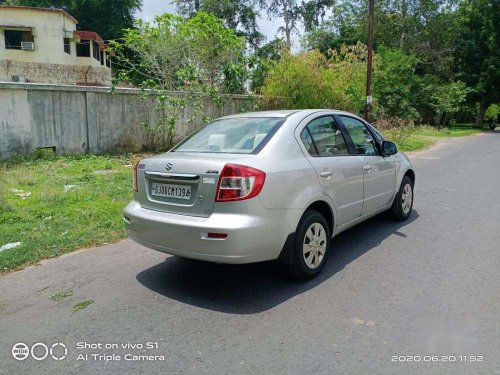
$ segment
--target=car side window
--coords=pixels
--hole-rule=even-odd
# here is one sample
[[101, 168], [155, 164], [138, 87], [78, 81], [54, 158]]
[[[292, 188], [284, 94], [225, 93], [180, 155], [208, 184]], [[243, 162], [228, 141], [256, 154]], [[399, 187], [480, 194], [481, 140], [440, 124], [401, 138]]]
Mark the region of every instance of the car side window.
[[340, 129], [332, 116], [324, 116], [311, 121], [303, 131], [306, 131], [312, 138], [314, 154], [313, 152], [309, 151], [312, 156], [330, 156], [347, 155], [349, 154], [346, 143], [340, 130]]
[[356, 149], [357, 155], [378, 155], [378, 154], [375, 142], [372, 136], [363, 122], [348, 116], [340, 116], [344, 125], [346, 129], [350, 135]]
[[384, 137], [379, 133], [377, 129], [376, 129], [371, 125], [370, 127], [372, 131], [372, 132], [375, 136], [375, 137], [379, 143], [380, 144], [384, 141]]
[[318, 154], [311, 137], [307, 128], [304, 128], [300, 134], [300, 137], [306, 149], [309, 153], [309, 154], [313, 156], [317, 156]]

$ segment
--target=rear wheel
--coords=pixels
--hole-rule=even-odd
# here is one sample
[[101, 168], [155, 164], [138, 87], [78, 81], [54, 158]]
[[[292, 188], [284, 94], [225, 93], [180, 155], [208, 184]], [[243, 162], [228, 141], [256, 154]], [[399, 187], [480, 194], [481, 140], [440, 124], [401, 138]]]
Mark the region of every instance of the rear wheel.
[[394, 218], [399, 221], [403, 221], [407, 219], [411, 214], [412, 209], [413, 205], [414, 194], [413, 189], [413, 183], [411, 179], [407, 176], [405, 176], [402, 181], [399, 191], [395, 198], [394, 202], [391, 208], [391, 213]]
[[289, 269], [293, 276], [302, 279], [306, 279], [314, 277], [320, 272], [324, 265], [326, 257], [330, 244], [330, 233], [328, 225], [324, 217], [316, 211], [307, 211], [302, 218], [298, 226], [296, 233], [293, 251], [293, 259]]

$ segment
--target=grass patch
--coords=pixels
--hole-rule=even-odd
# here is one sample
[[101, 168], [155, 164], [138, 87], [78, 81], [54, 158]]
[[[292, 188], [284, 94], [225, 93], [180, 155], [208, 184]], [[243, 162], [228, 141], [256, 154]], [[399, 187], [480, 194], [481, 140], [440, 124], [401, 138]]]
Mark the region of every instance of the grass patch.
[[[35, 263], [45, 258], [55, 257], [79, 248], [92, 246], [116, 241], [125, 237], [122, 215], [122, 210], [132, 196], [132, 183], [133, 165], [140, 156], [130, 155], [114, 156], [102, 155], [59, 156], [55, 155], [39, 158], [19, 158], [0, 162], [0, 245], [15, 242], [21, 242], [21, 246], [0, 253], [0, 273]], [[23, 199], [18, 190], [32, 194]], [[113, 171], [105, 174], [101, 171]]]
[[435, 142], [434, 140], [430, 139], [421, 138], [417, 136], [412, 135], [404, 142], [400, 145], [398, 143], [398, 149], [403, 152], [415, 151], [424, 149], [433, 145]]
[[422, 150], [434, 144], [436, 140], [440, 138], [459, 137], [467, 136], [485, 131], [484, 129], [476, 128], [471, 124], [459, 124], [440, 128], [428, 126], [421, 126], [393, 129], [387, 129], [382, 132], [387, 139], [394, 141], [398, 145], [398, 149], [404, 152]]
[[73, 295], [73, 291], [63, 291], [61, 292], [57, 292], [51, 296], [49, 297], [54, 301], [59, 301], [57, 302], [64, 300], [64, 299], [72, 296]]
[[94, 303], [94, 301], [90, 300], [86, 300], [82, 301], [73, 306], [72, 309], [73, 313], [75, 313], [83, 309], [84, 309], [90, 305]]
[[421, 126], [417, 127], [414, 133], [415, 136], [438, 137], [458, 137], [467, 136], [483, 132], [485, 130], [472, 127], [460, 126], [444, 127], [440, 129], [435, 127], [427, 126]]

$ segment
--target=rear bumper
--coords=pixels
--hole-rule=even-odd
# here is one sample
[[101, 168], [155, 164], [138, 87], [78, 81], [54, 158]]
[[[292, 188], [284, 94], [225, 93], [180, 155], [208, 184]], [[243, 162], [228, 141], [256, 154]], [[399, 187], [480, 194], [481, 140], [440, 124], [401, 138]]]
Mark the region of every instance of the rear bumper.
[[[301, 214], [299, 210], [268, 210], [259, 205], [251, 210], [256, 212], [240, 214], [228, 213], [214, 213], [208, 218], [166, 213], [143, 208], [136, 201], [132, 201], [124, 210], [124, 218], [129, 237], [143, 246], [177, 256], [221, 263], [249, 263], [277, 259], [288, 235], [293, 232]], [[227, 233], [227, 239], [210, 239], [206, 237], [208, 232]]]

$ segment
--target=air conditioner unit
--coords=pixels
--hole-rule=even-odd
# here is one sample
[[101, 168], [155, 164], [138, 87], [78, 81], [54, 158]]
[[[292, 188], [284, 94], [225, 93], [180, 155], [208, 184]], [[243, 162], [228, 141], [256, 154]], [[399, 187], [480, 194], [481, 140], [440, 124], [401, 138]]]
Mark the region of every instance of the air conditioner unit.
[[33, 50], [35, 49], [34, 42], [26, 42], [22, 41], [21, 44], [21, 49], [24, 50]]
[[22, 75], [14, 75], [11, 77], [13, 82], [25, 82], [23, 83], [27, 82], [26, 76]]

